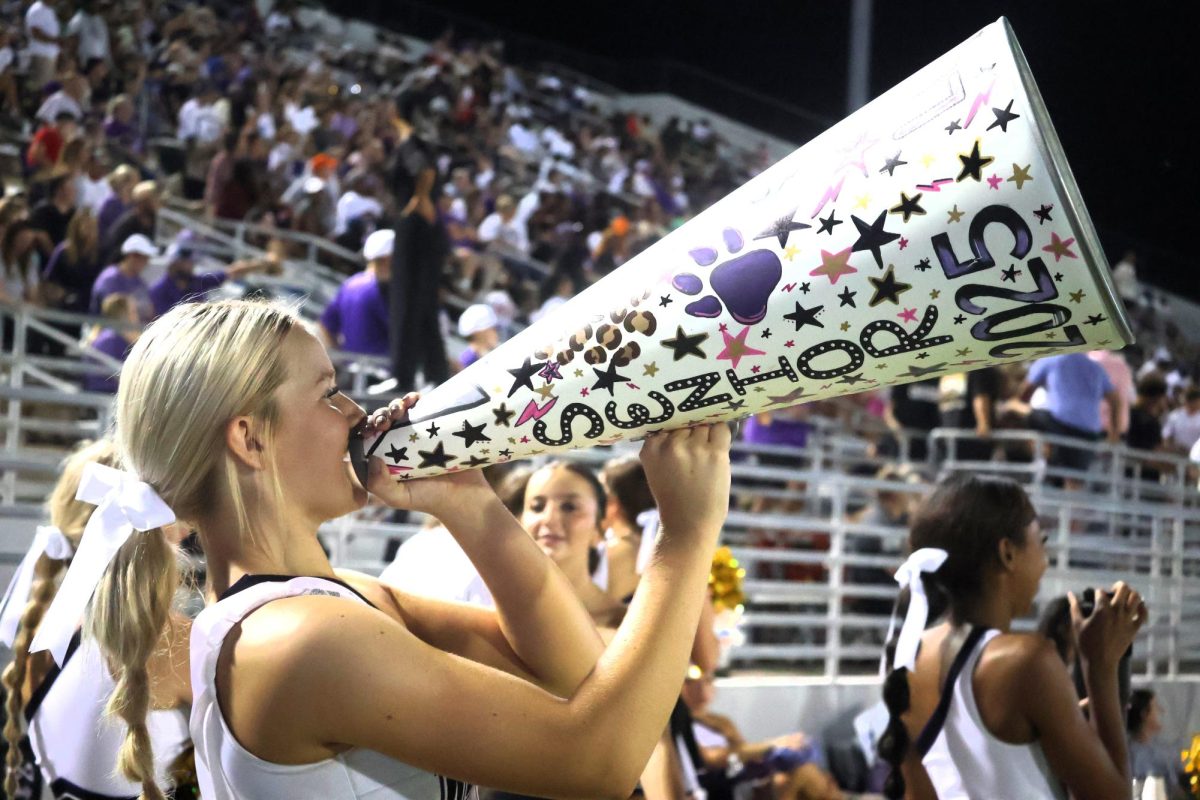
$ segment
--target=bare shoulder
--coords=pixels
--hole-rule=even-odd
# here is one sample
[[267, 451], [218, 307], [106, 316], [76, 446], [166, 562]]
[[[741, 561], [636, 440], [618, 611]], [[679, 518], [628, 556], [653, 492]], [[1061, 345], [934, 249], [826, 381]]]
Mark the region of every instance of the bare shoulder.
[[1036, 673], [1043, 673], [1047, 669], [1063, 670], [1064, 665], [1053, 643], [1043, 635], [1030, 633], [1001, 633], [988, 642], [981, 656], [977, 671], [996, 669], [1007, 671], [1011, 670], [1019, 673], [1031, 670]]

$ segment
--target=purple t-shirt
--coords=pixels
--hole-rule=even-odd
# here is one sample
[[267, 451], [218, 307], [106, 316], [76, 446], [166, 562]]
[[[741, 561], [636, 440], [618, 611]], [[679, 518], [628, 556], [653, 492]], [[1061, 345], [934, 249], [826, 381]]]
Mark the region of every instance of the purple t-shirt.
[[[124, 363], [129, 352], [131, 345], [119, 332], [106, 328], [100, 332], [90, 346]], [[117, 392], [119, 374], [109, 372], [107, 370], [86, 374], [83, 381], [84, 389], [88, 391], [111, 393]]]
[[113, 264], [101, 271], [92, 288], [89, 310], [91, 314], [100, 314], [103, 301], [110, 294], [118, 293], [130, 295], [136, 303], [140, 319], [144, 322], [150, 322], [154, 317], [154, 310], [146, 283], [142, 278], [128, 276], [120, 272], [118, 265]]
[[169, 275], [165, 275], [149, 288], [149, 295], [153, 305], [155, 318], [161, 316], [177, 304], [198, 301], [206, 293], [222, 285], [227, 280], [227, 275], [223, 270], [206, 273], [194, 274], [189, 277], [187, 285], [181, 289], [176, 281]]
[[772, 418], [770, 425], [764, 425], [758, 421], [757, 416], [753, 415], [746, 419], [742, 432], [744, 441], [751, 444], [790, 446], [797, 448], [802, 448], [806, 447], [808, 435], [812, 427], [808, 422], [778, 418]]
[[459, 355], [458, 362], [461, 368], [465, 368], [478, 361], [481, 357], [475, 350], [470, 347], [466, 347]]
[[130, 206], [122, 202], [118, 194], [112, 193], [102, 203], [97, 215], [97, 222], [100, 235], [102, 239], [110, 228], [125, 212], [129, 210]]
[[320, 317], [321, 323], [341, 349], [350, 352], [372, 355], [387, 355], [389, 351], [388, 314], [386, 287], [380, 285], [374, 275], [364, 271], [354, 275], [344, 281], [335, 296]]
[[1101, 432], [1100, 403], [1106, 393], [1113, 391], [1113, 385], [1104, 369], [1081, 352], [1041, 359], [1033, 364], [1028, 374], [1028, 383], [1046, 388], [1047, 403], [1046, 410], [1059, 422], [1093, 433]]

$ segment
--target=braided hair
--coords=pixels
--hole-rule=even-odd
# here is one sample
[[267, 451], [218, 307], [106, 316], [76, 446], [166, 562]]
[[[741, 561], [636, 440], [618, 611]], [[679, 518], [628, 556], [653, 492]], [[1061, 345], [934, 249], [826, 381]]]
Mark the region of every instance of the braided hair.
[[[923, 548], [938, 548], [947, 551], [946, 562], [934, 573], [923, 573], [921, 577], [929, 600], [930, 620], [939, 619], [947, 610], [956, 622], [961, 622], [967, 605], [977, 598], [984, 584], [983, 574], [997, 564], [999, 542], [1007, 538], [1020, 546], [1024, 541], [1024, 531], [1036, 518], [1036, 511], [1022, 488], [1010, 479], [957, 474], [942, 481], [925, 501], [915, 517], [910, 530], [910, 546], [913, 551]], [[889, 714], [888, 725], [877, 746], [878, 754], [891, 767], [883, 788], [883, 795], [890, 800], [901, 800], [907, 788], [900, 769], [912, 740], [902, 718], [910, 707], [910, 691], [907, 668], [889, 669], [883, 685], [883, 699]], [[908, 592], [903, 590], [897, 602], [897, 615], [902, 617], [908, 606]], [[887, 646], [886, 657], [889, 664], [893, 662], [896, 643], [894, 638]]]

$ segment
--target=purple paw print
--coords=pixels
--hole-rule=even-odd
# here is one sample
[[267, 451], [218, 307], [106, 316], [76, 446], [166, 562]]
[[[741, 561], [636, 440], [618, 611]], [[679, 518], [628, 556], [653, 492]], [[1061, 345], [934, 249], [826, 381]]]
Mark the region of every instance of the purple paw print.
[[[708, 281], [712, 292], [686, 305], [684, 311], [693, 317], [712, 318], [719, 316], [725, 308], [737, 322], [747, 325], [758, 323], [766, 316], [769, 298], [782, 277], [782, 265], [776, 254], [768, 250], [757, 249], [720, 263], [710, 272]], [[685, 295], [694, 296], [704, 291], [704, 279], [690, 272], [681, 272], [672, 279], [672, 286]], [[717, 249], [704, 247], [692, 250], [689, 254], [698, 267], [707, 267], [718, 261]], [[744, 240], [740, 232], [728, 227], [723, 233], [724, 244], [730, 254], [740, 253], [744, 246]]]

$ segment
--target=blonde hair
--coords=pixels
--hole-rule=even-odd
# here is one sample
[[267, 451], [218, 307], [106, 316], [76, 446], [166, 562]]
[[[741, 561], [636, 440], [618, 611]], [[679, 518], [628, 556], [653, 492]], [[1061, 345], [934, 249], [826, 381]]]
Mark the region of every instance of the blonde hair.
[[[56, 594], [57, 588], [56, 580], [66, 565], [66, 561], [52, 559], [44, 554], [35, 563], [35, 579], [31, 587], [29, 598], [21, 618], [13, 646], [13, 658], [0, 677], [6, 692], [6, 718], [3, 734], [8, 746], [4, 787], [7, 797], [16, 797], [18, 773], [22, 765], [21, 737], [24, 712], [23, 687], [28, 675], [29, 646], [46, 611]], [[61, 475], [47, 501], [46, 506], [51, 524], [59, 528], [76, 549], [79, 544], [83, 531], [96, 506], [75, 499], [84, 466], [92, 462], [117, 467], [117, 452], [111, 441], [104, 439], [94, 442], [84, 442], [63, 462]], [[22, 598], [14, 598], [9, 602], [21, 602]]]
[[[233, 457], [224, 444], [226, 424], [236, 416], [250, 415], [262, 423], [261, 439], [268, 444], [279, 419], [274, 394], [286, 377], [282, 353], [285, 336], [298, 324], [293, 312], [264, 302], [226, 301], [176, 306], [148, 327], [134, 346], [124, 366], [116, 402], [116, 442], [125, 466], [152, 487], [180, 519], [199, 520], [222, 493], [236, 510], [241, 531], [249, 529], [250, 520]], [[130, 536], [97, 586], [87, 625], [114, 669], [116, 687], [106, 710], [124, 721], [129, 729], [117, 760], [120, 773], [142, 786], [142, 797], [151, 800], [164, 797], [157, 784], [146, 718], [151, 697], [146, 664], [161, 640], [178, 582], [173, 549], [160, 529]], [[274, 497], [282, 496], [277, 470], [270, 469]]]
[[[82, 259], [95, 260], [99, 250], [99, 238], [96, 220], [91, 211], [86, 208], [78, 208], [71, 217], [68, 223], [66, 231], [66, 245], [65, 249], [72, 266], [76, 266]], [[85, 247], [84, 242], [84, 227], [90, 223], [93, 227], [93, 233], [90, 244]]]

